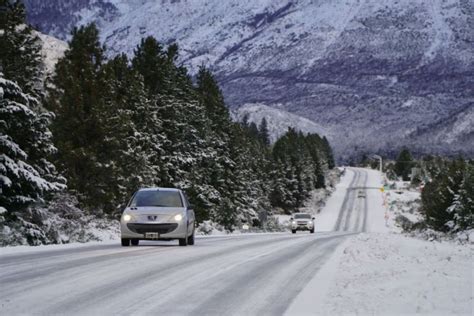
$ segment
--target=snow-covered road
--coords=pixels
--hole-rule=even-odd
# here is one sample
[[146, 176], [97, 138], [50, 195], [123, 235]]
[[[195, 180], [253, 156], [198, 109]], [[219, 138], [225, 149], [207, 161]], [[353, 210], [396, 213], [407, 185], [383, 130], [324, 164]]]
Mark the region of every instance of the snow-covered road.
[[117, 244], [97, 245], [86, 247], [29, 253], [2, 255], [0, 265], [0, 313], [4, 315], [28, 313], [51, 314], [63, 313], [88, 315], [92, 314], [143, 313], [210, 315], [235, 314], [282, 314], [292, 300], [323, 264], [340, 242], [344, 240], [347, 232], [335, 233], [299, 234], [266, 234], [247, 236], [200, 238], [194, 247], [178, 247], [173, 243], [146, 243], [139, 247], [123, 248]]
[[[118, 242], [75, 245], [6, 248], [0, 249], [0, 315], [25, 314], [61, 314], [100, 315], [121, 314], [205, 315], [290, 315], [328, 313], [333, 314], [381, 312], [378, 305], [374, 305], [366, 288], [359, 288], [370, 283], [362, 278], [367, 275], [379, 285], [385, 283], [377, 281], [376, 277], [393, 268], [374, 260], [368, 261], [363, 258], [388, 258], [392, 253], [380, 255], [384, 248], [379, 249], [369, 243], [377, 245], [380, 238], [389, 238], [388, 242], [401, 247], [406, 241], [395, 243], [387, 232], [384, 219], [384, 208], [380, 191], [381, 177], [377, 171], [348, 167], [346, 172], [322, 211], [316, 217], [316, 233], [299, 232], [295, 235], [288, 233], [249, 234], [197, 237], [196, 246], [178, 247], [176, 242], [141, 242], [139, 247], [121, 247]], [[424, 244], [419, 244], [416, 251], [410, 250], [404, 258], [413, 271], [411, 275], [423, 272], [425, 267], [412, 264], [417, 260], [409, 256], [426, 248]], [[343, 307], [341, 302], [334, 299], [345, 294], [347, 299], [367, 301], [361, 310], [357, 304]], [[347, 280], [357, 280], [357, 284], [350, 283], [356, 289], [347, 294]], [[365, 270], [356, 267], [356, 259], [367, 265]], [[416, 289], [418, 282], [414, 282], [412, 288], [423, 294], [424, 288]], [[395, 252], [398, 256], [407, 249], [403, 247]], [[456, 275], [464, 276], [467, 272], [463, 270]], [[405, 305], [400, 298], [395, 304]], [[465, 256], [458, 261], [465, 265]], [[358, 254], [359, 248], [364, 250], [364, 255]], [[456, 258], [455, 254], [448, 253], [449, 258]], [[356, 297], [351, 293], [363, 293]], [[463, 302], [469, 302], [469, 298], [463, 298]], [[407, 312], [413, 311], [408, 304]], [[371, 247], [375, 252], [371, 256]], [[361, 190], [366, 197], [361, 197]]]
[[353, 170], [346, 177], [351, 178], [349, 187], [341, 185], [337, 191], [345, 197], [343, 206], [327, 206], [324, 212], [337, 213], [332, 218], [336, 220], [340, 209], [345, 221], [344, 230], [312, 233], [302, 232], [295, 235], [288, 233], [227, 236], [207, 238], [198, 238], [195, 246], [185, 248], [176, 246], [175, 242], [142, 242], [140, 246], [123, 248], [118, 244], [96, 244], [84, 246], [43, 247], [17, 251], [9, 249], [2, 250], [0, 262], [0, 313], [5, 315], [23, 313], [53, 314], [57, 313], [80, 314], [150, 313], [208, 315], [237, 314], [282, 314], [292, 301], [332, 254], [339, 244], [352, 234], [349, 222], [363, 223], [359, 215], [364, 214], [362, 209], [351, 210], [356, 204], [357, 196], [350, 186], [361, 186], [362, 172]]

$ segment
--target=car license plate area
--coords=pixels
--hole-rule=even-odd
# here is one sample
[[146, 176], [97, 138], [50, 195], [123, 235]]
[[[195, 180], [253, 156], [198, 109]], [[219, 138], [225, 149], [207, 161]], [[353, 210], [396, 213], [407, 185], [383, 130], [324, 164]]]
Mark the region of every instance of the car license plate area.
[[155, 232], [146, 232], [145, 234], [145, 238], [150, 239], [158, 239], [159, 237], [159, 233]]

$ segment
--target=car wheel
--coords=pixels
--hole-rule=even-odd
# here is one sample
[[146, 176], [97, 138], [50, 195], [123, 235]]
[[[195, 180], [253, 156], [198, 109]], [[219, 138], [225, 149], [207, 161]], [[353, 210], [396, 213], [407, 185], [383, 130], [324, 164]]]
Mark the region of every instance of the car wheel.
[[124, 246], [130, 246], [130, 239], [124, 238], [122, 238], [121, 241], [121, 245]]
[[134, 246], [138, 246], [139, 244], [139, 239], [131, 239], [131, 245]]
[[194, 245], [195, 241], [194, 230], [192, 235], [188, 237], [187, 242], [188, 245]]
[[188, 238], [180, 238], [179, 241], [179, 246], [187, 246], [188, 242]]
[[295, 234], [296, 232], [296, 230], [292, 230], [292, 233]]
[[311, 232], [309, 233], [314, 233], [314, 229], [313, 229], [309, 231]]

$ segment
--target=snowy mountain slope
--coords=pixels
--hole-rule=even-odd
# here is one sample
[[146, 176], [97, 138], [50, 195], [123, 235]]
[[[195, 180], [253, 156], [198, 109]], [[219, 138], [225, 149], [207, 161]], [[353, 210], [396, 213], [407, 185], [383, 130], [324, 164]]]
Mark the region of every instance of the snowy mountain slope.
[[[76, 2], [25, 0], [30, 12], [30, 21], [44, 31], [65, 39], [73, 25], [96, 22], [101, 30], [102, 38], [112, 54], [124, 51], [130, 54], [143, 36], [153, 35], [164, 43], [177, 42], [181, 49], [181, 61], [194, 72], [201, 63], [211, 66], [222, 86], [227, 101], [234, 109], [248, 103], [258, 103], [285, 110], [309, 119], [334, 132], [337, 139], [336, 152], [343, 153], [342, 159], [350, 157], [355, 153], [393, 150], [407, 143], [416, 144], [418, 151], [451, 153], [460, 151], [474, 156], [474, 146], [465, 146], [465, 139], [474, 144], [474, 137], [470, 131], [458, 130], [452, 142], [425, 136], [430, 135], [429, 126], [451, 133], [450, 119], [474, 104], [474, 3], [469, 0], [398, 0], [294, 0], [257, 0], [179, 0], [169, 1], [133, 0], [91, 0]], [[417, 129], [426, 129], [426, 133], [416, 133]]]
[[54, 68], [57, 62], [60, 58], [64, 56], [64, 53], [68, 46], [66, 42], [60, 40], [54, 37], [50, 36], [37, 32], [37, 34], [42, 42], [42, 48], [41, 52], [43, 57], [42, 59], [44, 64], [46, 75], [52, 74], [54, 72]]
[[271, 143], [274, 142], [287, 131], [289, 127], [295, 127], [296, 129], [305, 133], [318, 133], [321, 137], [325, 136], [331, 138], [333, 135], [330, 130], [307, 119], [291, 113], [264, 105], [265, 104], [245, 104], [233, 112], [233, 118], [237, 121], [241, 121], [247, 114], [249, 122], [253, 122], [259, 125], [264, 117], [267, 120]]

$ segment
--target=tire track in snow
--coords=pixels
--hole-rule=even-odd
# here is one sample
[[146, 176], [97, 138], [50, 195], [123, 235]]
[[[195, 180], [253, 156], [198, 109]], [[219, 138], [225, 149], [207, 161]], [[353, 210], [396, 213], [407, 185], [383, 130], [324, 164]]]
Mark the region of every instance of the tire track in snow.
[[[366, 212], [364, 208], [365, 206], [364, 200], [365, 201], [367, 197], [367, 190], [366, 192], [368, 173], [364, 170], [359, 171], [363, 174], [362, 179], [362, 186], [358, 186], [356, 195], [357, 197], [357, 207], [356, 212], [357, 214], [355, 223], [353, 227], [353, 231], [359, 232], [363, 231], [363, 226], [362, 228], [360, 224], [361, 222], [361, 217], [363, 218], [362, 223], [365, 221], [365, 216]], [[363, 190], [365, 197], [363, 198], [359, 198], [358, 196], [358, 192], [360, 191]]]
[[351, 194], [351, 190], [358, 177], [358, 171], [354, 169], [347, 169], [354, 173], [353, 179], [351, 181], [348, 188], [346, 189], [346, 193], [341, 207], [339, 211], [339, 213], [335, 226], [333, 230], [336, 231], [341, 231], [341, 224], [342, 220], [347, 208], [347, 204]]

